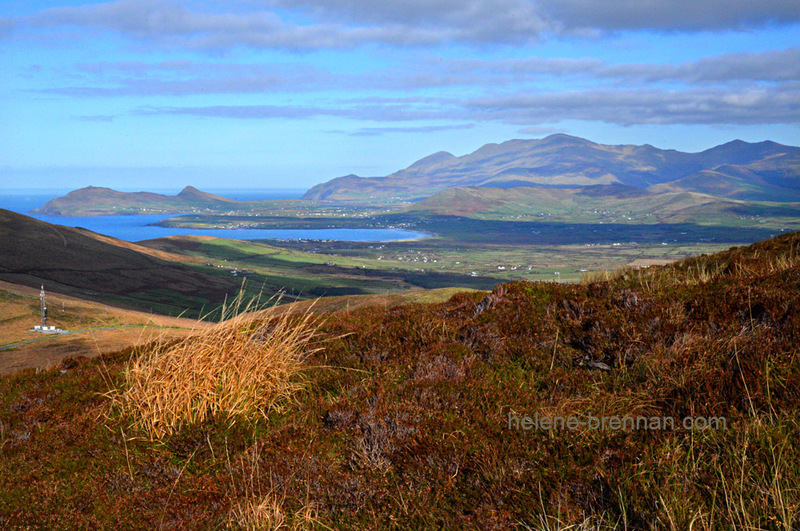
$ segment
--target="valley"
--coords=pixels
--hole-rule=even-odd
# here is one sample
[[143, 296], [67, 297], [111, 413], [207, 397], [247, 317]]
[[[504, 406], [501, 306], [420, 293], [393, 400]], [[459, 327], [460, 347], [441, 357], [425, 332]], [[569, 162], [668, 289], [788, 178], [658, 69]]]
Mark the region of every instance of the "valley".
[[[195, 233], [130, 242], [83, 229], [61, 226], [0, 209], [0, 279], [3, 283], [0, 372], [52, 364], [69, 355], [98, 355], [161, 335], [179, 337], [221, 318], [224, 306], [240, 295], [265, 307], [279, 304], [286, 308], [312, 308], [319, 313], [355, 308], [441, 301], [461, 290], [491, 290], [500, 283], [519, 281], [578, 283], [607, 278], [622, 268], [638, 271], [763, 240], [800, 229], [800, 205], [796, 201], [798, 149], [771, 143], [731, 143], [700, 154], [664, 153], [647, 146], [605, 146], [558, 134], [539, 141], [515, 141], [490, 145], [462, 158], [438, 152], [393, 175], [368, 181], [354, 177], [336, 179], [312, 189], [300, 200], [235, 201], [188, 186], [175, 196], [89, 187], [52, 200], [34, 212], [60, 219], [68, 216], [101, 221], [81, 224], [103, 228], [102, 216], [161, 214], [146, 233], [158, 236], [160, 228], [181, 229]], [[254, 236], [259, 229], [309, 231], [363, 230], [406, 231], [418, 238], [389, 241], [346, 241], [309, 237], [238, 241], [227, 235]], [[56, 307], [51, 321], [76, 333], [42, 339], [29, 331], [37, 304], [34, 291], [44, 284]], [[414, 198], [391, 187], [400, 179], [423, 195]], [[554, 182], [541, 177], [571, 168]], [[57, 312], [59, 301], [74, 311]], [[209, 228], [222, 237], [202, 236]], [[527, 179], [509, 178], [527, 170]], [[477, 175], [495, 175], [479, 183]], [[337, 187], [347, 183], [347, 194]]]
[[[362, 270], [403, 272], [417, 276], [461, 275], [450, 279], [463, 286], [486, 287], [486, 283], [473, 278], [576, 281], [589, 272], [608, 270], [621, 266], [660, 263], [749, 243], [800, 228], [800, 148], [768, 142], [754, 143], [735, 141], [698, 153], [685, 153], [646, 146], [609, 146], [566, 135], [553, 135], [540, 140], [515, 140], [486, 146], [461, 158], [442, 152], [425, 157], [405, 169], [385, 177], [363, 178], [351, 175], [313, 187], [302, 199], [219, 204], [213, 211], [187, 213], [157, 222], [162, 227], [204, 230], [292, 229], [296, 230], [365, 229], [410, 230], [428, 236], [412, 242], [341, 242], [302, 238], [263, 241], [277, 247], [320, 256], [311, 262], [358, 267]], [[308, 289], [308, 282], [301, 281], [289, 289]]]
[[[12, 466], [0, 470], [0, 526], [9, 521], [47, 527], [67, 514], [82, 526], [160, 527], [167, 513], [176, 527], [259, 527], [287, 521], [298, 527], [387, 528], [508, 528], [531, 520], [534, 512], [561, 526], [597, 521], [611, 530], [624, 520], [638, 530], [669, 519], [675, 529], [690, 528], [701, 514], [711, 514], [734, 530], [742, 520], [767, 522], [778, 509], [792, 523], [798, 490], [797, 449], [790, 442], [797, 432], [796, 296], [800, 258], [800, 216], [790, 164], [781, 175], [779, 202], [760, 176], [721, 180], [719, 188], [692, 176], [669, 181], [650, 175], [641, 187], [585, 169], [563, 176], [570, 186], [512, 182], [425, 189], [426, 197], [373, 196], [356, 177], [352, 197], [334, 188], [330, 199], [234, 202], [191, 188], [172, 197], [90, 188], [65, 201], [52, 200], [48, 212], [75, 215], [176, 213], [147, 229], [180, 228], [194, 233], [129, 241], [0, 209], [0, 376], [0, 430], [0, 453]], [[722, 428], [698, 430], [529, 430], [513, 419], [530, 414], [543, 418], [722, 419]], [[412, 240], [348, 241], [313, 237], [247, 240], [202, 235], [207, 228], [224, 235], [254, 235], [258, 229], [410, 231]], [[48, 291], [49, 323], [71, 332], [44, 336], [29, 329], [38, 319], [38, 286]], [[675, 173], [708, 172], [682, 155], [669, 154]], [[454, 160], [437, 153], [410, 168], [412, 173]], [[739, 157], [753, 172], [752, 157], [775, 146], [759, 145]], [[288, 487], [279, 498], [271, 493], [273, 477]], [[502, 159], [504, 148], [491, 147], [478, 151]], [[746, 507], [727, 504], [730, 497], [752, 500]], [[708, 497], [704, 484], [723, 493]], [[562, 147], [576, 139], [553, 138]], [[624, 158], [616, 148], [599, 150]], [[476, 500], [488, 510], [474, 512]]]
[[724, 1], [537, 0], [401, 1], [14, 0], [0, 3], [0, 496], [0, 530], [472, 531], [800, 531], [800, 0]]
[[[375, 242], [344, 242], [304, 239], [270, 240], [268, 245], [336, 258], [324, 259], [325, 263], [343, 263], [347, 260], [358, 260], [358, 266], [378, 270], [396, 269], [423, 273], [438, 272], [491, 277], [500, 281], [512, 279], [578, 281], [585, 272], [610, 269], [631, 264], [664, 262], [725, 249], [733, 245], [749, 243], [800, 228], [800, 211], [791, 204], [733, 202], [689, 195], [688, 199], [648, 201], [624, 199], [615, 203], [590, 197], [585, 201], [574, 201], [575, 191], [528, 188], [506, 190], [482, 189], [465, 191], [467, 199], [456, 189], [392, 212], [373, 213], [340, 205], [333, 216], [328, 205], [277, 216], [275, 212], [223, 215], [188, 215], [167, 219], [158, 224], [169, 227], [213, 228], [283, 228], [312, 229], [336, 227], [349, 228], [399, 228], [426, 233], [429, 237], [413, 241]], [[553, 200], [554, 196], [570, 197], [570, 202]], [[472, 211], [463, 210], [466, 203]]]

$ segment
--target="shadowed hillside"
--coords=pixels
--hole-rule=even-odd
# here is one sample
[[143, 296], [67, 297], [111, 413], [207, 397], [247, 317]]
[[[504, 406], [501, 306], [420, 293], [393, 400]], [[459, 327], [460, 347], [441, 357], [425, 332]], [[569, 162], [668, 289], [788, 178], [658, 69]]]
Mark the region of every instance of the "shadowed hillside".
[[[444, 303], [342, 311], [310, 323], [315, 338], [299, 352], [302, 376], [287, 375], [286, 388], [295, 394], [286, 407], [266, 410], [261, 421], [232, 421], [227, 412], [192, 425], [192, 409], [170, 425], [180, 427], [157, 443], [142, 441], [136, 426], [150, 420], [116, 408], [110, 398], [130, 388], [148, 396], [150, 389], [125, 370], [129, 359], [142, 374], [168, 361], [147, 349], [102, 357], [101, 364], [79, 360], [65, 364], [62, 370], [0, 378], [0, 455], [0, 526], [52, 527], [68, 519], [74, 527], [274, 528], [278, 525], [354, 529], [563, 529], [573, 525], [585, 529], [683, 530], [796, 529], [800, 508], [800, 424], [800, 306], [800, 234], [793, 233], [749, 246], [660, 267], [624, 270], [575, 285], [520, 282], [497, 286], [492, 293], [460, 293]], [[215, 335], [240, 338], [233, 345], [272, 344], [269, 336], [288, 324], [255, 315], [219, 329]], [[175, 346], [170, 352], [190, 353], [189, 343]], [[626, 418], [647, 420], [646, 424], [621, 424]], [[153, 387], [166, 408], [170, 397]], [[215, 347], [203, 342], [203, 353]]]
[[219, 273], [210, 273], [200, 267], [165, 259], [177, 257], [104, 236], [86, 230], [54, 225], [5, 210], [0, 210], [0, 280], [35, 287], [45, 284], [47, 290], [79, 297], [165, 313], [180, 313], [188, 308], [198, 312], [205, 305], [208, 309], [221, 303], [227, 294], [235, 293], [239, 285]]

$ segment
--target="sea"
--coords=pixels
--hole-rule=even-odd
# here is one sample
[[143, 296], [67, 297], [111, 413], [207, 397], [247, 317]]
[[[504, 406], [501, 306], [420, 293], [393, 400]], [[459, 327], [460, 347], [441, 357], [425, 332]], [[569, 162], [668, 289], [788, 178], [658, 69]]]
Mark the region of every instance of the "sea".
[[[46, 222], [69, 227], [79, 227], [127, 241], [134, 242], [175, 235], [202, 235], [244, 240], [328, 240], [354, 242], [365, 242], [369, 241], [384, 242], [424, 238], [429, 235], [422, 232], [399, 229], [361, 229], [341, 228], [319, 229], [192, 229], [159, 227], [152, 224], [177, 215], [139, 215], [76, 217], [46, 216], [29, 213], [33, 209], [39, 208], [51, 199], [65, 195], [71, 190], [0, 190], [0, 208], [27, 215]], [[288, 199], [299, 199], [305, 191], [288, 189], [268, 190], [221, 189], [204, 191], [239, 201]], [[173, 195], [179, 191], [157, 191]]]

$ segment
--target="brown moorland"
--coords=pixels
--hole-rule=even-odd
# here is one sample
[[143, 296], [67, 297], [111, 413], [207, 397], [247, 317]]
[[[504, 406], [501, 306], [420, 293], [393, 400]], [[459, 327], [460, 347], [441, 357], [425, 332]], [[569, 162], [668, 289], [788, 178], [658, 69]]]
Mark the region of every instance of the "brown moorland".
[[7, 283], [0, 281], [0, 374], [7, 374], [28, 368], [34, 369], [50, 367], [61, 363], [64, 358], [77, 356], [94, 357], [104, 353], [116, 352], [132, 345], [151, 342], [157, 338], [173, 338], [182, 337], [208, 326], [208, 322], [128, 310], [47, 291], [48, 324], [69, 331], [69, 335], [43, 334], [31, 330], [34, 325], [40, 324], [39, 289]]
[[[299, 373], [292, 373], [291, 399], [281, 409], [266, 409], [257, 421], [211, 416], [152, 443], [110, 397], [126, 390], [126, 367], [147, 355], [148, 349], [130, 349], [91, 360], [67, 360], [60, 370], [18, 373], [0, 380], [0, 527], [67, 528], [207, 528], [476, 529], [797, 529], [800, 506], [800, 416], [800, 304], [800, 234], [792, 233], [749, 246], [660, 267], [623, 271], [575, 285], [523, 282], [500, 285], [491, 293], [460, 293], [443, 303], [357, 309], [330, 314], [314, 322], [314, 338], [296, 354], [304, 361]], [[677, 418], [677, 429], [517, 429], [512, 418], [537, 415], [541, 418]], [[261, 341], [276, 328], [266, 316], [253, 315], [244, 325], [241, 341]], [[683, 418], [711, 419], [713, 428], [681, 430]]]

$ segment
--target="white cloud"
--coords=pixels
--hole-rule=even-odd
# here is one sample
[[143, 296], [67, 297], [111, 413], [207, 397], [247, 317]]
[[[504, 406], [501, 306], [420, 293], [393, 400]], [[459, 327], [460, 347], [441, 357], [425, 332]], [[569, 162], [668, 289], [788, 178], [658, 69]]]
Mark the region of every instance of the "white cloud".
[[528, 0], [328, 0], [273, 0], [265, 3], [289, 9], [303, 8], [317, 20], [354, 24], [365, 24], [375, 27], [400, 27], [410, 33], [421, 30], [432, 30], [438, 33], [442, 41], [455, 41], [479, 43], [490, 42], [504, 43], [529, 41], [535, 39], [548, 30], [549, 23], [542, 19], [535, 3]]
[[326, 48], [348, 48], [367, 43], [387, 43], [397, 45], [437, 44], [443, 41], [443, 33], [437, 28], [415, 28], [399, 25], [352, 26], [336, 23], [286, 24], [279, 13], [270, 10], [246, 13], [219, 13], [194, 11], [177, 2], [148, 0], [118, 0], [109, 3], [47, 9], [25, 19], [23, 24], [29, 29], [52, 29], [75, 26], [115, 32], [122, 35], [147, 41], [151, 44], [198, 49], [224, 49], [242, 46], [246, 47], [303, 50]]
[[643, 83], [677, 82], [687, 84], [724, 84], [743, 81], [748, 82], [778, 82], [800, 80], [800, 48], [791, 48], [786, 50], [751, 53], [725, 54], [677, 64], [636, 63], [610, 64], [596, 58], [568, 59], [535, 58], [488, 61], [484, 60], [456, 60], [438, 65], [440, 69], [455, 74], [467, 73], [496, 76], [497, 82], [515, 80], [538, 79], [543, 75], [554, 76], [580, 76], [597, 80], [612, 80]]
[[400, 127], [373, 127], [361, 128], [353, 132], [345, 133], [351, 136], [381, 136], [387, 134], [395, 134], [399, 133], [406, 134], [440, 132], [456, 130], [472, 129], [476, 125], [472, 123], [467, 124], [422, 126]]
[[[164, 114], [237, 119], [306, 119], [329, 116], [385, 123], [435, 120], [467, 122], [496, 121], [527, 126], [573, 120], [598, 121], [619, 124], [718, 124], [799, 123], [800, 117], [800, 47], [783, 50], [718, 55], [677, 64], [635, 63], [612, 64], [600, 58], [451, 59], [399, 56], [393, 65], [360, 73], [341, 73], [302, 65], [304, 58], [292, 63], [251, 65], [224, 62], [225, 55], [202, 62], [186, 60], [152, 63], [141, 61], [80, 65], [68, 73], [69, 85], [42, 90], [72, 97], [164, 96], [293, 93], [304, 92], [303, 104], [283, 106], [266, 99], [271, 105], [229, 105], [233, 99], [206, 106], [141, 107], [138, 115]], [[708, 0], [683, 1], [627, 0], [384, 0], [247, 0], [234, 7], [212, 3], [204, 10], [181, 1], [118, 0], [114, 2], [48, 9], [27, 17], [0, 20], [0, 35], [8, 31], [60, 31], [77, 27], [117, 33], [156, 46], [194, 48], [217, 51], [241, 46], [305, 50], [352, 47], [370, 43], [417, 46], [460, 42], [484, 45], [535, 40], [548, 33], [601, 32], [640, 29], [663, 31], [690, 31], [751, 28], [767, 24], [795, 24], [800, 16], [800, 2], [779, 0], [759, 2]], [[431, 131], [431, 127], [452, 128], [456, 125], [400, 126], [357, 129], [357, 135]], [[354, 90], [361, 96], [351, 101], [334, 100], [340, 92]], [[384, 97], [396, 90], [410, 95], [405, 99]], [[417, 97], [424, 89], [427, 99]]]
[[336, 75], [300, 64], [263, 64], [259, 65], [184, 61], [152, 63], [137, 62], [107, 62], [80, 65], [75, 69], [83, 75], [89, 83], [46, 89], [44, 92], [76, 97], [154, 96], [158, 95], [175, 96], [206, 94], [233, 94], [291, 92], [314, 90], [321, 84], [328, 87], [338, 82]]
[[264, 5], [304, 9], [319, 20], [334, 20], [352, 23], [399, 24], [410, 27], [462, 28], [460, 35], [466, 40], [493, 37], [501, 42], [509, 39], [534, 37], [543, 32], [596, 32], [624, 30], [691, 31], [755, 28], [770, 24], [787, 24], [800, 22], [800, 4], [795, 0], [442, 0], [265, 0]]

